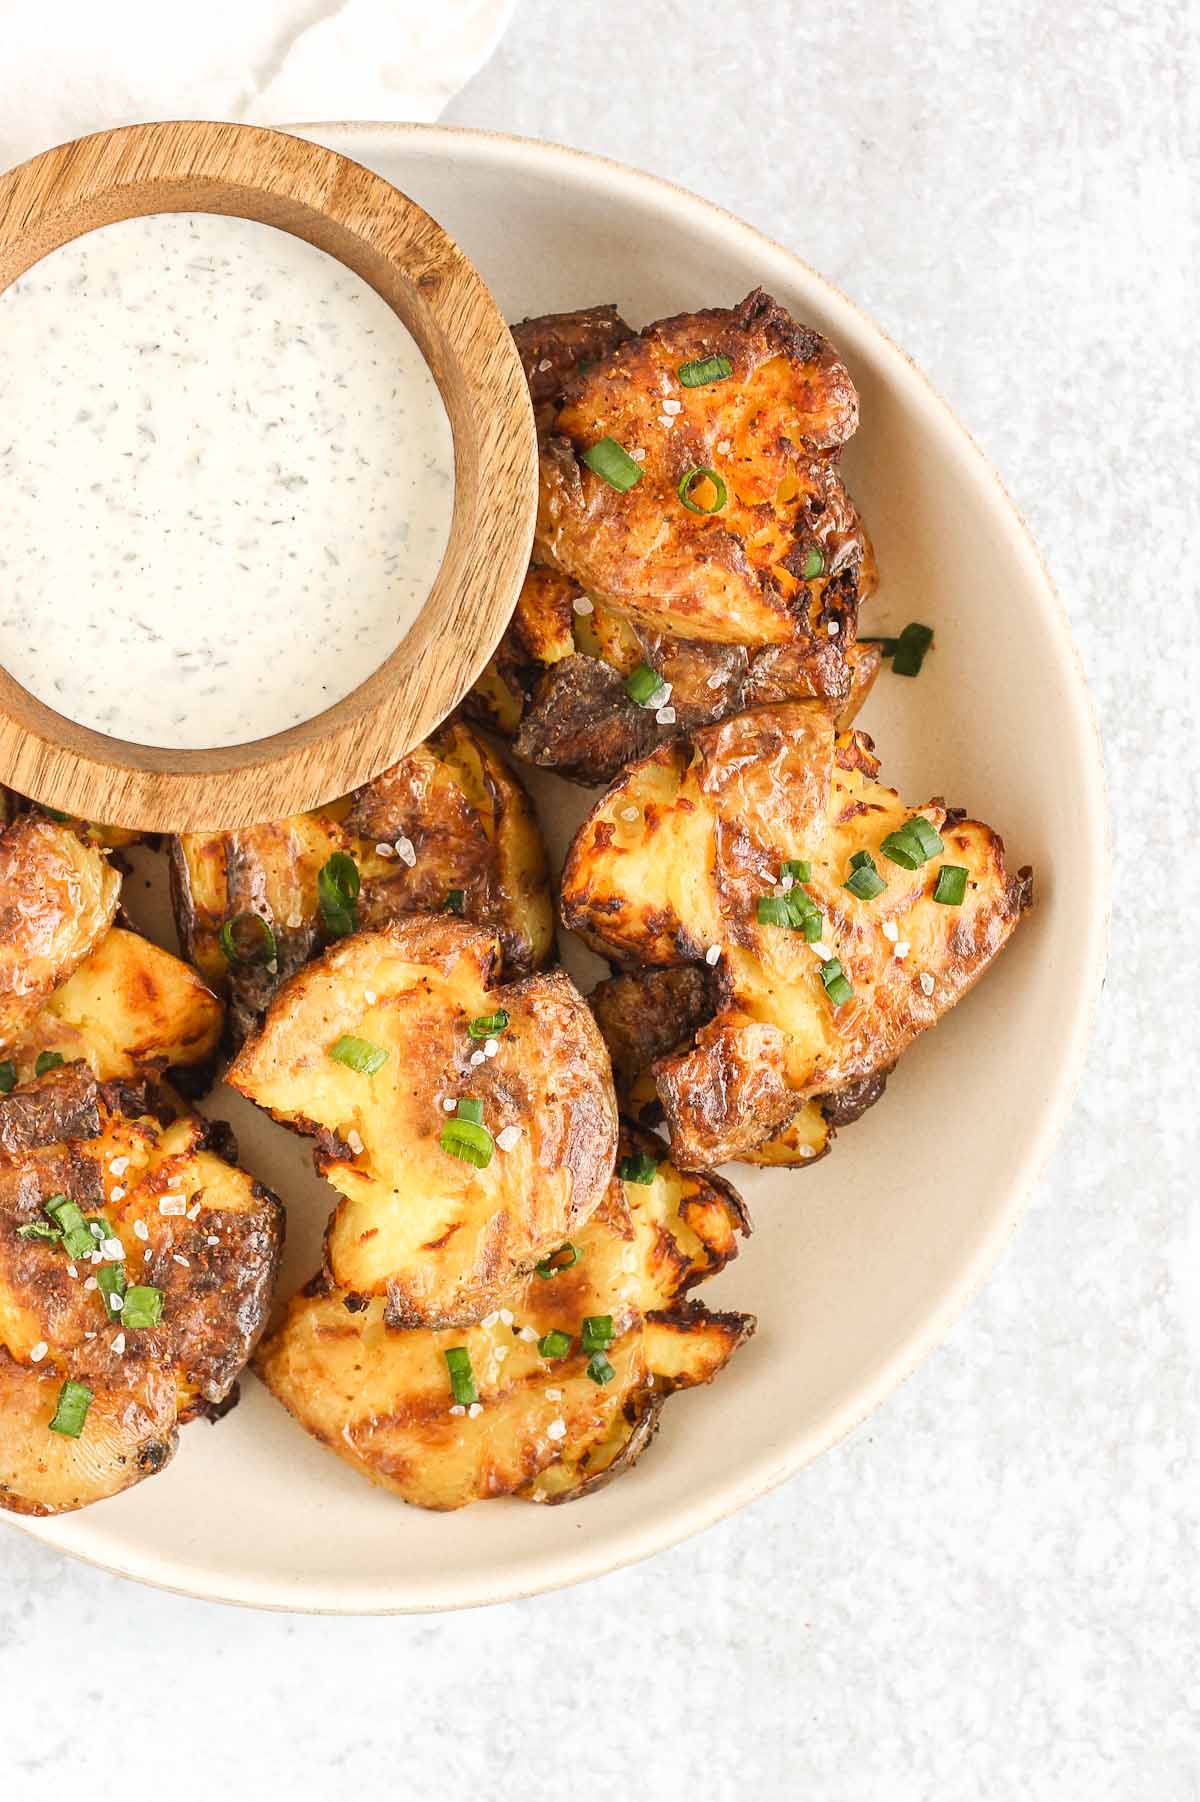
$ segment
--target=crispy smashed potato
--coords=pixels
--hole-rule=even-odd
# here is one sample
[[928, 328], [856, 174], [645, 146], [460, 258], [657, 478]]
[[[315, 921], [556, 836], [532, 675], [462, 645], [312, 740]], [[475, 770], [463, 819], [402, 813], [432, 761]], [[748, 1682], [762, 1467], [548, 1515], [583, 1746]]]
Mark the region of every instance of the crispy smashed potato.
[[[563, 920], [603, 954], [627, 964], [669, 965], [702, 961], [715, 946], [716, 1015], [696, 1034], [694, 1046], [659, 1058], [652, 1068], [677, 1164], [701, 1169], [756, 1151], [792, 1120], [800, 1103], [876, 1078], [970, 988], [1008, 941], [1030, 899], [1030, 878], [1006, 873], [1002, 840], [989, 828], [934, 801], [914, 810], [881, 783], [871, 741], [859, 732], [837, 733], [822, 706], [793, 703], [750, 712], [661, 748], [622, 777], [595, 807], [573, 842], [561, 880]], [[796, 926], [759, 922], [759, 903], [783, 895], [783, 862], [807, 862], [809, 878], [787, 878], [821, 919], [815, 943]], [[944, 845], [912, 870], [888, 860], [882, 842], [919, 816]], [[859, 899], [844, 887], [858, 853], [870, 854], [886, 887], [875, 899]], [[933, 900], [942, 865], [965, 869], [965, 896], [956, 906]]]
[[[869, 557], [865, 534], [837, 473], [837, 456], [857, 425], [857, 397], [848, 372], [823, 337], [797, 324], [769, 297], [756, 291], [734, 309], [710, 309], [660, 321], [569, 378], [543, 442], [536, 558], [575, 578], [592, 598], [657, 632], [723, 644], [787, 646], [799, 691], [843, 701], [850, 687], [844, 652], [855, 639], [861, 572]], [[607, 438], [641, 466], [641, 476], [622, 492], [587, 465], [584, 455]], [[731, 368], [700, 386], [686, 386], [678, 374], [685, 365], [721, 357]], [[693, 487], [680, 490], [690, 472], [699, 472]]]
[[0, 1048], [6, 1049], [23, 1036], [51, 994], [92, 952], [107, 933], [118, 907], [120, 878], [100, 852], [82, 841], [69, 827], [39, 814], [21, 814], [0, 833]]
[[[622, 1137], [622, 1155], [641, 1153], [658, 1162], [650, 1183], [615, 1180], [589, 1221], [572, 1235], [573, 1263], [545, 1279], [535, 1275], [511, 1292], [506, 1305], [467, 1330], [434, 1332], [393, 1327], [378, 1300], [363, 1311], [349, 1312], [344, 1296], [321, 1278], [292, 1302], [283, 1325], [261, 1346], [256, 1367], [266, 1385], [312, 1435], [368, 1478], [417, 1506], [444, 1510], [507, 1494], [542, 1503], [575, 1499], [631, 1467], [654, 1435], [664, 1401], [674, 1390], [710, 1381], [755, 1327], [750, 1316], [710, 1312], [682, 1297], [733, 1257], [748, 1222], [736, 1193], [717, 1178], [684, 1175], [667, 1163], [661, 1142], [635, 1131]], [[478, 1403], [455, 1402], [445, 1353], [466, 1351]], [[596, 1367], [604, 1382], [589, 1375], [590, 1353], [583, 1348], [584, 1321], [598, 1318], [612, 1326]]]
[[[607, 1053], [587, 1006], [562, 971], [500, 985], [500, 947], [496, 935], [460, 920], [418, 914], [344, 940], [295, 975], [274, 1000], [261, 1030], [244, 1046], [226, 1076], [230, 1084], [285, 1123], [318, 1137], [317, 1166], [343, 1197], [327, 1230], [326, 1259], [332, 1282], [359, 1297], [385, 1297], [389, 1323], [429, 1326], [477, 1321], [495, 1305], [495, 1297], [575, 1231], [599, 1204], [611, 1176], [616, 1144], [616, 1108]], [[443, 1147], [456, 1102], [477, 1100], [490, 1156], [481, 1168]], [[346, 1038], [367, 1047], [368, 1073], [329, 1054]], [[501, 1012], [493, 1035], [477, 1024]]]
[[585, 309], [529, 318], [511, 328], [530, 391], [539, 434], [550, 424], [560, 402], [563, 385], [578, 366], [600, 361], [633, 335], [612, 303]]
[[[229, 1149], [229, 1132], [192, 1117], [169, 1120], [151, 1084], [101, 1081], [81, 1065], [67, 1066], [0, 1098], [0, 1507], [36, 1516], [66, 1511], [116, 1493], [163, 1468], [175, 1451], [178, 1427], [197, 1415], [222, 1412], [266, 1321], [283, 1235], [283, 1212], [276, 1198], [216, 1152]], [[92, 1254], [70, 1251], [61, 1239], [36, 1236], [52, 1225], [44, 1204], [65, 1197], [98, 1226]], [[162, 1318], [158, 1325], [124, 1326], [119, 1308], [106, 1302], [100, 1285], [122, 1272], [125, 1301], [135, 1287], [159, 1291]], [[50, 1428], [65, 1383], [85, 1386], [91, 1401], [77, 1437]]]
[[[258, 1026], [272, 997], [291, 974], [330, 941], [317, 890], [321, 870], [336, 853], [351, 857], [362, 880], [355, 913], [359, 926], [372, 926], [417, 910], [439, 911], [453, 895], [464, 916], [494, 929], [500, 935], [506, 973], [515, 976], [545, 966], [554, 951], [554, 925], [544, 847], [528, 797], [511, 769], [477, 732], [453, 721], [354, 796], [310, 813], [236, 832], [188, 835], [171, 840], [172, 893], [181, 946], [214, 989], [229, 997], [229, 1038], [236, 1047]], [[224, 925], [246, 914], [257, 914], [270, 926], [275, 956], [264, 958], [259, 944], [246, 961], [229, 963], [220, 941]]]

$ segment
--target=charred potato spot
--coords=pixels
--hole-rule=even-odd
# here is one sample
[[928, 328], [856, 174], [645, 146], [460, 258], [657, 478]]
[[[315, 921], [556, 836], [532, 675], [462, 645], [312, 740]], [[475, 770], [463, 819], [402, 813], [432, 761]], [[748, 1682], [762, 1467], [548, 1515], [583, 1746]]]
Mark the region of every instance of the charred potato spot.
[[[750, 712], [660, 749], [624, 775], [595, 808], [570, 847], [562, 882], [563, 920], [603, 954], [631, 964], [674, 966], [719, 946], [717, 1011], [689, 1043], [659, 1055], [653, 1073], [679, 1164], [700, 1168], [755, 1153], [778, 1159], [766, 1143], [793, 1123], [798, 1108], [856, 1084], [878, 1082], [912, 1040], [966, 992], [1007, 942], [1029, 900], [1028, 884], [1005, 870], [1003, 844], [991, 829], [932, 802], [916, 811], [880, 783], [871, 741], [852, 731], [839, 734], [821, 705], [793, 703]], [[825, 922], [815, 949], [800, 932], [757, 922], [757, 902], [776, 892], [783, 858], [808, 860], [813, 878], [803, 886]], [[886, 860], [879, 847], [918, 812], [944, 838], [944, 852], [912, 872]], [[863, 849], [876, 857], [888, 887], [876, 900], [860, 901], [844, 888], [851, 855]], [[939, 906], [931, 896], [942, 859], [969, 871], [966, 899], [960, 907]], [[844, 1005], [833, 1004], [822, 981], [821, 963], [837, 957], [854, 992]]]
[[[685, 1290], [731, 1258], [748, 1223], [734, 1190], [711, 1179], [683, 1175], [662, 1161], [651, 1185], [612, 1182], [603, 1202], [572, 1238], [580, 1256], [569, 1269], [547, 1280], [535, 1276], [511, 1288], [505, 1305], [472, 1326], [448, 1332], [394, 1326], [380, 1299], [349, 1313], [339, 1290], [320, 1280], [292, 1301], [285, 1322], [262, 1346], [255, 1366], [266, 1384], [311, 1434], [369, 1479], [416, 1505], [443, 1510], [511, 1493], [536, 1502], [571, 1500], [632, 1466], [653, 1435], [661, 1407], [674, 1389], [712, 1380], [755, 1324], [746, 1316], [714, 1314], [679, 1299]], [[580, 1335], [585, 1318], [610, 1314], [615, 1335], [605, 1350], [614, 1377], [602, 1386], [591, 1379]], [[466, 1349], [479, 1399], [470, 1409], [453, 1401], [444, 1352], [451, 1348]], [[538, 1345], [551, 1331], [567, 1334], [571, 1348], [562, 1358], [543, 1355]], [[622, 1135], [621, 1155], [661, 1144], [636, 1133]]]
[[[440, 728], [431, 738], [352, 797], [304, 815], [233, 833], [185, 835], [170, 841], [172, 896], [181, 946], [211, 986], [229, 998], [228, 1036], [236, 1048], [259, 1024], [275, 992], [329, 941], [319, 901], [319, 872], [334, 854], [349, 855], [360, 872], [357, 924], [372, 927], [409, 913], [442, 908], [450, 891], [462, 891], [464, 915], [499, 932], [507, 971], [513, 976], [544, 967], [553, 953], [553, 915], [544, 847], [528, 796], [507, 764], [479, 734], [457, 720]], [[246, 913], [259, 915], [271, 929], [276, 957], [268, 962], [229, 963], [220, 942], [224, 923]]]
[[[317, 1165], [343, 1197], [328, 1229], [327, 1258], [332, 1280], [354, 1295], [386, 1297], [388, 1319], [410, 1325], [476, 1321], [491, 1308], [495, 1295], [569, 1236], [599, 1203], [611, 1175], [616, 1145], [616, 1112], [607, 1057], [589, 1011], [563, 972], [496, 986], [501, 958], [495, 935], [447, 916], [411, 916], [343, 941], [297, 975], [275, 1000], [262, 1029], [242, 1050], [228, 1074], [230, 1084], [300, 1132], [324, 1134]], [[494, 1150], [483, 1169], [452, 1155], [440, 1143], [450, 1107], [463, 1097], [478, 1098]], [[345, 1034], [387, 1053], [379, 1068], [367, 1077], [330, 1058], [328, 1049]], [[503, 1009], [509, 1020], [488, 1056], [468, 1031], [469, 1022]]]

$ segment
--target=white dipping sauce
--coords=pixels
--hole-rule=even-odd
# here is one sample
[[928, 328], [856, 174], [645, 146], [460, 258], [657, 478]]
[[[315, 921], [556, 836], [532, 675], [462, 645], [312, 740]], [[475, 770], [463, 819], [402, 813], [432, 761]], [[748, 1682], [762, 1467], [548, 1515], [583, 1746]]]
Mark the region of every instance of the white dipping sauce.
[[107, 226], [55, 251], [0, 295], [0, 664], [37, 697], [82, 725], [140, 743], [175, 748], [224, 747], [285, 729], [345, 697], [392, 653], [428, 594], [448, 542], [453, 499], [453, 441], [441, 397], [413, 338], [380, 296], [331, 257], [284, 232], [242, 219], [205, 215], [158, 215]]

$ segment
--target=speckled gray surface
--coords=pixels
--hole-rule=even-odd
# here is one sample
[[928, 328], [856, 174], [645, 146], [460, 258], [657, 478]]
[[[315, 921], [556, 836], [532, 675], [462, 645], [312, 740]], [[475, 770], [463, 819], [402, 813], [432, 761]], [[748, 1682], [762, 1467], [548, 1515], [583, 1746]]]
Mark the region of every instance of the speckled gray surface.
[[1008, 1259], [947, 1344], [862, 1431], [795, 1482], [698, 1541], [586, 1588], [470, 1616], [362, 1622], [252, 1616], [152, 1594], [69, 1564], [12, 1532], [0, 1537], [0, 1789], [21, 1802], [57, 1802], [75, 1769], [97, 1802], [131, 1792], [125, 1762], [148, 1760], [155, 1792], [179, 1799], [275, 1787], [302, 1802], [365, 1790], [445, 1796], [590, 1790], [614, 1796], [820, 1798], [820, 1802], [1180, 1802], [1200, 1796], [1200, 1480], [1194, 1455], [1200, 1348], [1200, 1238], [1190, 1181], [1199, 1149], [1193, 1080], [1200, 941], [1187, 931], [1188, 839], [1199, 806], [1195, 736], [1199, 538], [1192, 445], [1200, 401], [1195, 324], [1196, 242], [1186, 160], [1197, 156], [1198, 15], [1185, 5], [844, 4], [835, 9], [735, 0], [714, 11], [661, 0], [525, 0], [502, 50], [446, 117], [600, 149], [697, 187], [792, 245], [856, 297], [912, 352], [980, 439], [1032, 526], [1070, 611], [1105, 731], [1116, 838], [1114, 957], [1088, 1072], [1070, 1125]]

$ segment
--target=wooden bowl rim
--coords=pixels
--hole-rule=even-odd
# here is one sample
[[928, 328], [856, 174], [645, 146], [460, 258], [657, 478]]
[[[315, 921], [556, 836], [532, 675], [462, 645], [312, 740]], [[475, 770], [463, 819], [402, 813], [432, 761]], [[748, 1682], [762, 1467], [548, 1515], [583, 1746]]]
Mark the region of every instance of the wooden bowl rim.
[[164, 212], [229, 214], [285, 230], [314, 244], [368, 282], [414, 332], [450, 415], [455, 457], [455, 499], [448, 549], [426, 600], [395, 652], [346, 698], [297, 726], [246, 744], [197, 750], [144, 746], [82, 727], [32, 695], [0, 665], [0, 780], [41, 803], [86, 818], [145, 831], [227, 830], [313, 808], [370, 779], [419, 742], [456, 706], [486, 664], [512, 612], [530, 558], [537, 501], [537, 447], [527, 386], [514, 341], [486, 283], [449, 234], [412, 199], [355, 160], [288, 132], [211, 120], [130, 125], [72, 140], [0, 175], [0, 292], [54, 249], [104, 225]]

